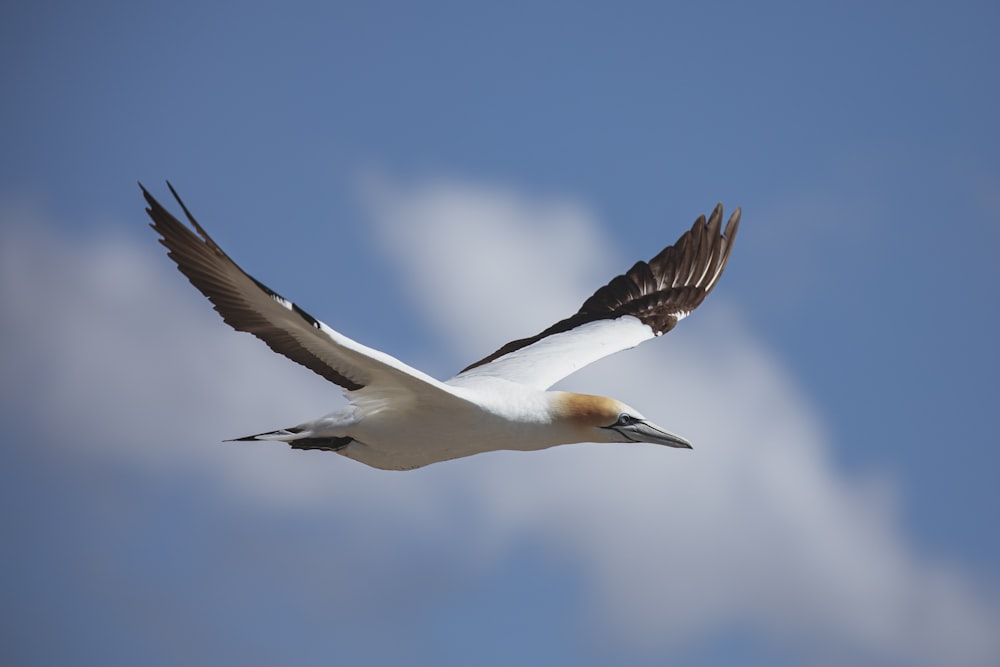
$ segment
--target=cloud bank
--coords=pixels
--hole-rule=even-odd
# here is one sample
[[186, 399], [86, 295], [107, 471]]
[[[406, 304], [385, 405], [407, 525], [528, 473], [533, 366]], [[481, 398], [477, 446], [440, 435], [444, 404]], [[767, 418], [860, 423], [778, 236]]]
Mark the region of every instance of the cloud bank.
[[[702, 309], [664, 340], [602, 361], [563, 382], [566, 387], [619, 397], [695, 443], [695, 452], [676, 455], [654, 448], [555, 450], [528, 470], [531, 493], [496, 483], [494, 504], [512, 525], [530, 525], [587, 563], [603, 612], [599, 622], [613, 625], [631, 645], [672, 646], [727, 622], [749, 627], [777, 641], [804, 645], [844, 660], [876, 655], [908, 662], [988, 664], [999, 652], [992, 630], [998, 619], [995, 601], [978, 600], [973, 587], [954, 571], [925, 562], [901, 536], [889, 480], [848, 478], [832, 465], [822, 416], [805, 400], [781, 362], [752, 335], [724, 295], [726, 277]], [[455, 344], [493, 338], [491, 319], [467, 316], [495, 303], [508, 318], [519, 320], [515, 299], [524, 293], [545, 304], [548, 317], [568, 315], [598, 286], [629, 264], [608, 271], [601, 249], [611, 246], [590, 218], [571, 205], [539, 206], [501, 190], [470, 190], [444, 182], [410, 192], [395, 190], [376, 198], [380, 235], [390, 259], [405, 266], [420, 303], [435, 310], [435, 320]], [[499, 236], [508, 239], [501, 247], [517, 250], [486, 257], [487, 273], [513, 276], [509, 283], [476, 279], [485, 258], [469, 248], [492, 247]], [[542, 327], [525, 316], [515, 335], [524, 336]], [[728, 273], [739, 272], [738, 250]]]
[[[22, 213], [7, 212], [0, 233], [4, 414], [20, 433], [31, 433], [40, 457], [69, 476], [82, 460], [158, 477], [200, 475], [246, 511], [296, 518], [307, 534], [311, 516], [337, 528], [337, 568], [318, 579], [291, 572], [283, 585], [300, 597], [333, 597], [356, 616], [376, 618], [404, 598], [412, 605], [443, 604], [441, 586], [406, 588], [403, 577], [415, 554], [444, 559], [462, 583], [493, 576], [504, 556], [528, 541], [574, 572], [582, 644], [594, 627], [616, 656], [671, 658], [733, 630], [749, 634], [781, 653], [839, 664], [994, 664], [1000, 654], [998, 604], [955, 566], [928, 561], [901, 533], [891, 479], [849, 477], [832, 464], [822, 409], [810, 404], [778, 357], [749, 331], [737, 307], [725, 300], [725, 282], [739, 271], [739, 249], [717, 293], [668, 337], [604, 360], [562, 382], [564, 388], [616, 396], [695, 444], [693, 453], [648, 446], [578, 445], [536, 453], [494, 453], [402, 474], [374, 471], [337, 456], [304, 455], [279, 447], [218, 445], [226, 437], [277, 427], [329, 411], [338, 394], [312, 374], [272, 354], [252, 338], [229, 331], [179, 274], [169, 268], [151, 239], [144, 246], [118, 234], [72, 240]], [[528, 198], [507, 190], [442, 181], [408, 186], [372, 181], [365, 189], [376, 242], [444, 343], [472, 360], [514, 337], [532, 334], [575, 309], [600, 283], [629, 264], [606, 254], [613, 242], [580, 203]], [[374, 592], [351, 574], [386, 578], [387, 584]], [[286, 553], [274, 545], [274, 558], [286, 564], [314, 556]], [[215, 558], [231, 558], [234, 546], [219, 543]], [[163, 591], [161, 604], [184, 604]]]

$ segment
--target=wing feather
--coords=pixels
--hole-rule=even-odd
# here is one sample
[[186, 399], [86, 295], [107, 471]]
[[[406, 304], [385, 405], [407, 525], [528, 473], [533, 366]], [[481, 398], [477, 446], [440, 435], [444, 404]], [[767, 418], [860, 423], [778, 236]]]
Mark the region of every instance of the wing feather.
[[148, 206], [145, 210], [153, 221], [150, 226], [161, 236], [160, 243], [168, 249], [168, 255], [193, 285], [207, 297], [225, 321], [236, 330], [250, 333], [262, 340], [274, 351], [302, 365], [347, 390], [358, 390], [370, 384], [384, 381], [424, 388], [430, 385], [445, 390], [443, 384], [386, 354], [363, 345], [335, 331], [245, 272], [223, 252], [190, 213], [172, 186], [167, 184], [194, 231], [171, 214], [140, 184]]
[[707, 221], [703, 214], [676, 243], [665, 248], [648, 262], [639, 261], [624, 274], [617, 276], [587, 299], [577, 313], [556, 323], [537, 335], [509, 342], [490, 355], [468, 366], [454, 379], [487, 375], [545, 388], [577, 369], [602, 357], [636, 345], [644, 340], [668, 332], [699, 305], [716, 284], [727, 263], [739, 225], [741, 210], [737, 208], [721, 231], [723, 208], [718, 204]]

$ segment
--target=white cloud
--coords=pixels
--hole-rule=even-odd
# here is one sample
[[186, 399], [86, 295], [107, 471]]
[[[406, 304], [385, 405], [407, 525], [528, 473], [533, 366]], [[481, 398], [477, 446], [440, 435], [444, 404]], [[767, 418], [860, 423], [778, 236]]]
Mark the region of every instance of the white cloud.
[[[697, 315], [664, 340], [603, 361], [564, 382], [565, 387], [617, 396], [695, 443], [695, 452], [677, 452], [649, 447], [578, 447], [553, 450], [528, 463], [507, 457], [477, 466], [478, 488], [490, 492], [489, 510], [516, 530], [534, 530], [589, 566], [599, 599], [597, 621], [616, 627], [625, 640], [652, 648], [680, 643], [734, 620], [780, 641], [800, 642], [848, 655], [886, 656], [916, 663], [987, 664], [998, 656], [996, 601], [979, 600], [971, 585], [953, 571], [924, 561], [902, 537], [888, 481], [849, 479], [832, 465], [824, 425], [781, 364], [747, 329], [736, 310], [725, 301], [724, 284]], [[557, 316], [565, 316], [624, 263], [608, 272], [601, 249], [612, 245], [588, 216], [573, 216], [582, 207], [565, 204], [552, 208], [522, 201], [510, 192], [441, 184], [381, 198], [376, 206], [379, 234], [392, 261], [403, 264], [421, 305], [431, 310], [452, 344], [483, 349], [498, 310], [513, 336], [528, 336]], [[530, 293], [533, 309], [548, 311], [548, 320], [521, 316], [514, 298]], [[479, 277], [484, 264], [489, 275], [506, 272], [515, 284]]]
[[[579, 287], [594, 284], [595, 278], [620, 269], [611, 259], [600, 238], [597, 223], [583, 206], [568, 200], [534, 201], [503, 190], [474, 186], [461, 186], [447, 182], [404, 190], [373, 176], [365, 180], [366, 199], [375, 220], [379, 244], [405, 271], [404, 287], [419, 301], [435, 329], [466, 355], [487, 354], [483, 346], [495, 342], [497, 347], [511, 338], [552, 324], [554, 306], [561, 317], [573, 313], [587, 295]], [[562, 279], [552, 281], [553, 273]], [[430, 265], [440, 270], [427, 270]]]
[[[336, 391], [248, 337], [230, 332], [150, 242], [144, 246], [114, 235], [80, 242], [57, 236], [49, 227], [16, 223], [0, 225], [0, 301], [3, 307], [5, 401], [59, 457], [95, 456], [165, 474], [189, 470], [211, 475], [243, 504], [300, 514], [316, 508], [354, 523], [367, 539], [342, 545], [341, 562], [361, 562], [377, 552], [377, 567], [398, 571], [414, 541], [447, 543], [455, 566], [485, 572], [512, 544], [531, 538], [583, 572], [589, 620], [611, 630], [622, 651], [672, 652], [736, 624], [777, 645], [863, 664], [887, 659], [916, 664], [992, 664], [999, 654], [997, 601], [981, 598], [970, 580], [953, 567], [930, 563], [902, 536], [890, 480], [852, 479], [832, 466], [823, 420], [776, 357], [750, 333], [722, 288], [670, 337], [605, 360], [566, 380], [565, 387], [617, 396], [696, 444], [692, 453], [647, 446], [577, 445], [536, 453], [495, 453], [403, 474], [374, 471], [339, 457], [297, 453], [275, 446], [217, 444], [221, 439], [283, 425], [330, 410]], [[528, 335], [575, 309], [594, 287], [625, 266], [609, 260], [604, 249], [614, 245], [580, 204], [533, 202], [508, 191], [443, 183], [405, 189], [383, 184], [369, 190], [377, 237], [417, 301], [450, 345], [475, 358], [512, 336]]]

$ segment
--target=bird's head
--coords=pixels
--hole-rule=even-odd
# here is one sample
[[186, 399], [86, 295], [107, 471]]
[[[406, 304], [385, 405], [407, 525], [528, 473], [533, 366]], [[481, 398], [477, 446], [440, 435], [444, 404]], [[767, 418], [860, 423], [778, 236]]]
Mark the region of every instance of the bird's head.
[[558, 392], [554, 398], [554, 411], [558, 419], [579, 435], [581, 442], [646, 442], [678, 448], [692, 449], [691, 444], [683, 438], [662, 429], [645, 418], [635, 409], [617, 400], [605, 397], [565, 392]]

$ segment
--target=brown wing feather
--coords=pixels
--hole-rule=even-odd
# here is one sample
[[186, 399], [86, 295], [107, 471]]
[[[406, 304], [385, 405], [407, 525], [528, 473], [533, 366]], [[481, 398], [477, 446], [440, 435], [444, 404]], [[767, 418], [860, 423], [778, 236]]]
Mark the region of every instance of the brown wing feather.
[[168, 249], [168, 255], [193, 285], [207, 297], [226, 322], [236, 330], [251, 333], [265, 342], [271, 349], [312, 370], [324, 378], [349, 390], [359, 389], [365, 384], [362, 375], [344, 360], [338, 360], [332, 350], [333, 344], [321, 330], [316, 319], [245, 272], [223, 252], [193, 217], [169, 183], [171, 192], [177, 200], [197, 235], [170, 213], [140, 184], [144, 196], [148, 204], [146, 211], [152, 220], [151, 226], [161, 237], [160, 243]]
[[613, 319], [626, 315], [633, 315], [652, 328], [657, 335], [669, 332], [682, 317], [694, 310], [714, 287], [727, 263], [739, 225], [741, 210], [737, 208], [728, 221], [724, 232], [720, 233], [723, 210], [719, 203], [707, 221], [704, 215], [700, 216], [689, 230], [674, 244], [665, 248], [648, 262], [639, 261], [625, 274], [617, 276], [587, 299], [576, 314], [553, 325], [537, 335], [509, 342], [495, 352], [465, 368], [462, 372], [488, 363], [551, 335], [571, 330], [583, 324], [602, 319]]

